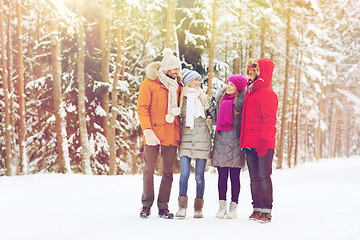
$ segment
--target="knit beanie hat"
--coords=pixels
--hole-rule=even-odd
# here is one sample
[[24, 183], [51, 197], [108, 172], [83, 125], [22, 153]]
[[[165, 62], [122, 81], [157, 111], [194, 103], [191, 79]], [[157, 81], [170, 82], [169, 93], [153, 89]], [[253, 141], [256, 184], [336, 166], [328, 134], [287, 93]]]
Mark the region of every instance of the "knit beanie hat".
[[245, 89], [247, 85], [247, 81], [248, 81], [246, 77], [242, 75], [238, 74], [236, 75], [230, 76], [227, 81], [229, 81], [233, 83], [236, 87], [239, 92], [240, 92], [244, 89]]
[[179, 69], [181, 68], [181, 64], [179, 58], [173, 55], [173, 51], [171, 49], [167, 48], [166, 47], [163, 51], [163, 54], [164, 56], [161, 62], [161, 65], [160, 70], [164, 70], [162, 71], [169, 70], [179, 68]]
[[183, 69], [181, 72], [181, 73], [183, 77], [183, 82], [184, 86], [185, 86], [191, 82], [193, 80], [197, 78], [200, 78], [200, 82], [201, 80], [201, 75], [195, 71], [192, 71], [188, 69]]

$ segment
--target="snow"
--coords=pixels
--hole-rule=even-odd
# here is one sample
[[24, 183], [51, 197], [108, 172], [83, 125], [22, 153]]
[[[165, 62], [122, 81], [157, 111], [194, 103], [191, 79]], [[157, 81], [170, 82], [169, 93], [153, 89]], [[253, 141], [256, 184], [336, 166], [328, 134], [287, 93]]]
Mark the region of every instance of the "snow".
[[[189, 203], [188, 216], [184, 219], [165, 220], [158, 217], [156, 203], [152, 209], [152, 214], [149, 219], [140, 219], [138, 215], [141, 205], [142, 175], [96, 176], [73, 174], [40, 174], [24, 176], [0, 177], [0, 216], [1, 238], [9, 240], [18, 239], [125, 239], [183, 239], [251, 239], [342, 239], [359, 239], [360, 229], [360, 156], [348, 158], [328, 159], [303, 164], [295, 168], [273, 171], [274, 198], [273, 219], [271, 223], [265, 224], [249, 221], [248, 217], [252, 212], [248, 174], [247, 170], [241, 173], [242, 186], [237, 219], [218, 219], [214, 217], [217, 210], [217, 173], [206, 172], [206, 181], [204, 215], [203, 219], [192, 219], [195, 189], [194, 174], [189, 177]], [[170, 211], [177, 211], [177, 199], [179, 174], [175, 174], [172, 194], [170, 201]], [[155, 190], [157, 194], [160, 177], [155, 176]]]

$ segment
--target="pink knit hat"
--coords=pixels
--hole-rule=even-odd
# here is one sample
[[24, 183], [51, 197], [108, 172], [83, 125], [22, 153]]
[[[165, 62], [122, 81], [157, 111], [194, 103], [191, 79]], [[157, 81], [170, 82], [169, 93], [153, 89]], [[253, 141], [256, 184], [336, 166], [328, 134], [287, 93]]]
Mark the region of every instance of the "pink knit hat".
[[246, 88], [247, 84], [247, 80], [248, 81], [246, 77], [242, 75], [238, 74], [237, 75], [233, 75], [228, 78], [227, 81], [229, 81], [233, 83], [236, 87], [239, 92]]

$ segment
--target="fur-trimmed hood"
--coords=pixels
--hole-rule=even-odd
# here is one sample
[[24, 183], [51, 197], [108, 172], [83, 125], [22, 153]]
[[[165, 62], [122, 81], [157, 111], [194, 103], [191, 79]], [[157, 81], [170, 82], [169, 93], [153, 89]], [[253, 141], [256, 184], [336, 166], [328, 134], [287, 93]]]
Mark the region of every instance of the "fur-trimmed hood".
[[[156, 80], [157, 76], [157, 72], [161, 66], [161, 62], [157, 61], [150, 64], [146, 67], [146, 77], [151, 80]], [[178, 79], [178, 83], [181, 83], [182, 85], [183, 77], [180, 71], [179, 70]]]

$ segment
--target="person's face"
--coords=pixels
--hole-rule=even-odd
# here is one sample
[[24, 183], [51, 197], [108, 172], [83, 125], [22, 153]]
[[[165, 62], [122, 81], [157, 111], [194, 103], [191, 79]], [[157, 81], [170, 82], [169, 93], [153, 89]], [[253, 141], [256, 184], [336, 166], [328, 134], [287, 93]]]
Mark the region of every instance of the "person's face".
[[165, 75], [166, 75], [171, 78], [174, 79], [176, 79], [177, 75], [178, 77], [179, 72], [179, 68], [174, 68], [176, 69], [172, 69], [164, 71]]
[[254, 70], [250, 70], [249, 72], [248, 70], [247, 78], [248, 80], [252, 80], [253, 81], [254, 80], [256, 76], [254, 72]]
[[231, 82], [229, 81], [227, 81], [226, 88], [226, 93], [230, 95], [232, 95], [236, 94], [237, 90], [236, 86]]
[[194, 88], [198, 90], [200, 87], [200, 78], [196, 78], [194, 79], [189, 83], [189, 87]]

